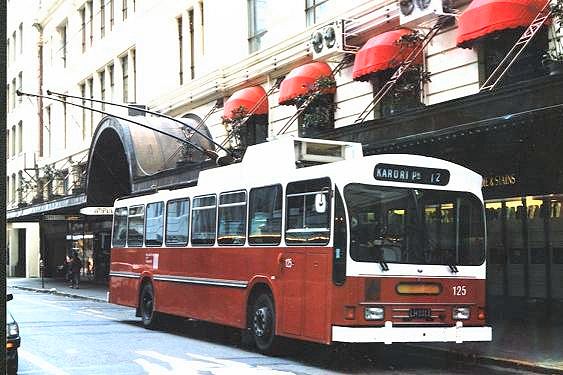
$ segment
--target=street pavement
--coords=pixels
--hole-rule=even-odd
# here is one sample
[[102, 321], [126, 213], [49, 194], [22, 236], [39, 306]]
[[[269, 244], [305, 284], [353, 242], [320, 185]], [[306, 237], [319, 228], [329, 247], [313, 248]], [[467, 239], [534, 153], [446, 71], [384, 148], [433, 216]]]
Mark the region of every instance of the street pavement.
[[[489, 313], [489, 323], [493, 328], [493, 341], [489, 343], [474, 343], [452, 344], [448, 343], [422, 344], [416, 344], [417, 353], [422, 355], [442, 352], [446, 352], [471, 362], [501, 366], [508, 366], [512, 368], [552, 374], [563, 373], [563, 323], [560, 313], [538, 314], [522, 311], [523, 307], [516, 310], [507, 307], [503, 309], [497, 308], [494, 313]], [[107, 302], [107, 285], [85, 281], [81, 283], [80, 289], [72, 289], [64, 280], [32, 278], [7, 278], [7, 287], [40, 292], [49, 293], [102, 302]]]

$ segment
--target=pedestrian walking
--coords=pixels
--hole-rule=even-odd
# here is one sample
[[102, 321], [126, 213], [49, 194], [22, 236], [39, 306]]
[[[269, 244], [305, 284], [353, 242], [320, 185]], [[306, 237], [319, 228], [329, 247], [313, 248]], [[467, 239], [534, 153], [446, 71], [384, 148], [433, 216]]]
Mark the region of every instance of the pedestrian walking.
[[83, 264], [78, 255], [79, 254], [75, 251], [70, 261], [70, 267], [72, 278], [72, 283], [71, 288], [72, 288], [79, 289], [81, 267], [82, 269], [83, 265]]

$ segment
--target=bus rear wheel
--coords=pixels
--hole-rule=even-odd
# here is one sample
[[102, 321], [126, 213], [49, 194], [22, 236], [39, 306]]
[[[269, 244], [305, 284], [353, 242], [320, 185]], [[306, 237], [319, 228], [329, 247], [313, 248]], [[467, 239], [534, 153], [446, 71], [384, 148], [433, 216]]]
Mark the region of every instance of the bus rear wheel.
[[255, 300], [253, 304], [250, 319], [250, 330], [254, 340], [254, 342], [259, 351], [266, 354], [275, 354], [279, 349], [279, 339], [275, 334], [275, 310], [272, 298], [269, 294], [260, 294]]
[[142, 321], [144, 327], [152, 329], [156, 328], [158, 324], [158, 313], [154, 309], [154, 291], [153, 287], [151, 283], [146, 283], [143, 287], [141, 292], [140, 303], [140, 313]]

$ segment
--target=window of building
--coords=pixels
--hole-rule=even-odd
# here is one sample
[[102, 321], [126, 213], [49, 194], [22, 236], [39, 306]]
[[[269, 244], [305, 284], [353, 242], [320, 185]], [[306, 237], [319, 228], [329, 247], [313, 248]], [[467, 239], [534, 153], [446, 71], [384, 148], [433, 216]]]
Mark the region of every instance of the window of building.
[[12, 60], [14, 60], [16, 59], [17, 43], [17, 38], [16, 31], [14, 31], [12, 35], [13, 45]]
[[[547, 27], [540, 29], [508, 71], [504, 75], [500, 84], [503, 85], [514, 83], [539, 77], [545, 75], [545, 70], [542, 64], [542, 56], [548, 48], [548, 32]], [[522, 29], [509, 29], [485, 38], [477, 45], [480, 65], [480, 77], [481, 85], [489, 77], [514, 45], [522, 33]]]
[[242, 245], [245, 243], [246, 233], [246, 192], [244, 191], [221, 193], [219, 200], [219, 214], [218, 241], [219, 245]]
[[248, 40], [250, 53], [260, 50], [262, 37], [266, 34], [267, 30], [266, 25], [268, 0], [248, 0], [249, 24], [249, 33]]
[[82, 52], [84, 53], [86, 49], [86, 8], [82, 6], [79, 10], [80, 17], [81, 23], [81, 38]]
[[[100, 88], [100, 97], [102, 101], [105, 101], [106, 96], [105, 93], [106, 88], [105, 87], [105, 70], [103, 70], [98, 72], [98, 76]], [[105, 103], [102, 102], [101, 105], [101, 109], [104, 110], [105, 110]]]
[[132, 65], [132, 101], [136, 103], [136, 49], [132, 48], [130, 52], [131, 59]]
[[16, 186], [16, 173], [12, 174], [11, 191], [11, 198], [12, 196], [11, 202], [15, 202], [16, 200], [16, 191], [17, 193]]
[[6, 111], [9, 112], [11, 107], [10, 108], [10, 104], [11, 88], [10, 84], [7, 84], [6, 89]]
[[127, 103], [128, 101], [128, 56], [126, 55], [120, 58], [122, 73], [122, 97], [123, 103]]
[[129, 208], [128, 220], [127, 231], [127, 245], [133, 247], [140, 247], [143, 245], [144, 227], [144, 206], [140, 205], [141, 206], [134, 206]]
[[288, 184], [286, 195], [287, 204], [286, 217], [286, 234], [285, 239], [288, 244], [300, 244], [307, 243], [324, 244], [328, 243], [330, 236], [330, 200], [331, 182], [327, 177], [319, 179], [295, 182]]
[[107, 0], [101, 0], [100, 3], [100, 37], [103, 38], [104, 38], [105, 34], [105, 1]]
[[166, 217], [166, 245], [171, 246], [183, 246], [187, 245], [188, 241], [189, 215], [190, 204], [189, 199], [180, 199], [167, 202]]
[[127, 5], [128, 0], [122, 0], [122, 19], [125, 21], [127, 18], [127, 9], [128, 3]]
[[[93, 81], [94, 83], [93, 77], [89, 77], [87, 81], [88, 85], [90, 102], [90, 106], [91, 110], [89, 111], [90, 113], [90, 134], [94, 133], [93, 132], [94, 120], [94, 111], [92, 110], [94, 106], [94, 102], [91, 100], [94, 99], [94, 86]], [[84, 128], [83, 140], [84, 138], [85, 140], [86, 133]]]
[[204, 30], [205, 30], [204, 25], [204, 19], [205, 21], [204, 12], [204, 4], [201, 0], [198, 4], [199, 4], [200, 16], [200, 32], [201, 52], [202, 56], [204, 53], [205, 40], [204, 35], [205, 37]]
[[110, 30], [112, 30], [114, 25], [115, 13], [115, 7], [114, 0], [109, 0], [110, 16]]
[[[402, 77], [398, 80], [394, 86], [382, 99], [374, 109], [374, 118], [379, 119], [395, 115], [410, 109], [414, 109], [422, 106], [422, 83], [421, 78], [423, 74], [422, 67], [413, 67], [404, 73]], [[394, 69], [390, 69], [374, 74], [370, 79], [372, 86], [374, 95], [376, 95], [380, 90], [389, 80], [394, 73]]]
[[22, 202], [24, 201], [23, 190], [23, 186], [24, 182], [23, 175], [22, 171], [19, 171], [17, 176], [18, 180], [17, 197], [18, 202]]
[[10, 137], [11, 133], [9, 129], [7, 129], [6, 136], [6, 158], [9, 158], [11, 150], [10, 143]]
[[114, 77], [114, 66], [115, 65], [111, 64], [109, 65], [108, 66], [108, 73], [110, 89], [110, 101], [113, 101], [114, 95], [115, 82]]
[[179, 82], [181, 86], [183, 83], [183, 66], [184, 62], [183, 49], [183, 28], [182, 17], [180, 16], [176, 18], [177, 22], [178, 42], [179, 64]]
[[6, 201], [7, 203], [11, 203], [10, 190], [10, 185], [11, 187], [10, 181], [10, 177], [8, 176], [6, 176]]
[[147, 204], [146, 211], [146, 220], [145, 237], [145, 241], [147, 246], [161, 246], [163, 242], [164, 204], [163, 202], [153, 203]]
[[51, 131], [51, 105], [45, 107], [46, 121], [44, 124], [45, 134], [47, 134], [47, 156], [51, 156], [51, 146], [52, 142]]
[[23, 23], [20, 23], [19, 27], [20, 41], [20, 54], [23, 54]]
[[[88, 15], [89, 19], [88, 23], [89, 23], [88, 27], [89, 31], [90, 46], [94, 45], [93, 44], [93, 23], [94, 25], [93, 18], [94, 17], [93, 10], [93, 4], [92, 0], [91, 0], [87, 2]], [[100, 0], [103, 1], [105, 0]]]
[[6, 47], [7, 61], [7, 66], [11, 65], [9, 64], [11, 60], [11, 44], [10, 39], [7, 39]]
[[191, 241], [193, 245], [213, 245], [215, 241], [216, 223], [216, 195], [208, 195], [206, 196], [198, 197], [193, 199], [191, 230]]
[[278, 245], [281, 240], [282, 210], [282, 189], [281, 185], [268, 186], [252, 189], [249, 194], [248, 238], [251, 245]]
[[16, 130], [16, 126], [14, 125], [11, 130], [12, 135], [11, 140], [11, 156], [15, 156], [16, 152], [16, 139], [17, 135]]
[[86, 121], [86, 85], [84, 82], [80, 84], [79, 85], [81, 100], [81, 104], [83, 108], [81, 108], [82, 114], [81, 129], [83, 137], [84, 138], [85, 137]]
[[16, 99], [16, 79], [15, 77], [12, 81], [11, 88], [12, 86], [11, 97], [12, 109], [16, 108], [15, 107]]
[[124, 208], [119, 208], [115, 209], [114, 216], [113, 229], [112, 246], [125, 246], [126, 242], [127, 232], [128, 210], [125, 206]]
[[324, 19], [327, 13], [329, 0], [306, 0], [306, 6], [305, 10], [306, 16], [306, 25], [311, 26]]
[[63, 65], [63, 67], [66, 67], [67, 61], [67, 25], [65, 20], [65, 23], [59, 26], [58, 30], [59, 32], [60, 38], [60, 42], [61, 48], [60, 46], [61, 57]]
[[[23, 86], [23, 72], [20, 71], [18, 74], [18, 89], [21, 93]], [[23, 97], [22, 96], [18, 96], [18, 101], [21, 103], [23, 99]]]
[[18, 124], [18, 154], [21, 154], [23, 151], [23, 121], [19, 121]]
[[188, 12], [189, 33], [190, 53], [190, 78], [193, 80], [195, 77], [195, 48], [194, 19], [194, 12], [191, 8]]

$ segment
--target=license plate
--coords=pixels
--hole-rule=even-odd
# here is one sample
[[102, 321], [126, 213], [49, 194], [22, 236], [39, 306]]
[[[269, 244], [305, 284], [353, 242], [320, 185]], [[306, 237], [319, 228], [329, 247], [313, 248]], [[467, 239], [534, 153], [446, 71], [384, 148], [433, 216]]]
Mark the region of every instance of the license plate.
[[412, 319], [432, 319], [431, 313], [431, 309], [427, 308], [411, 308], [409, 311], [409, 317]]

